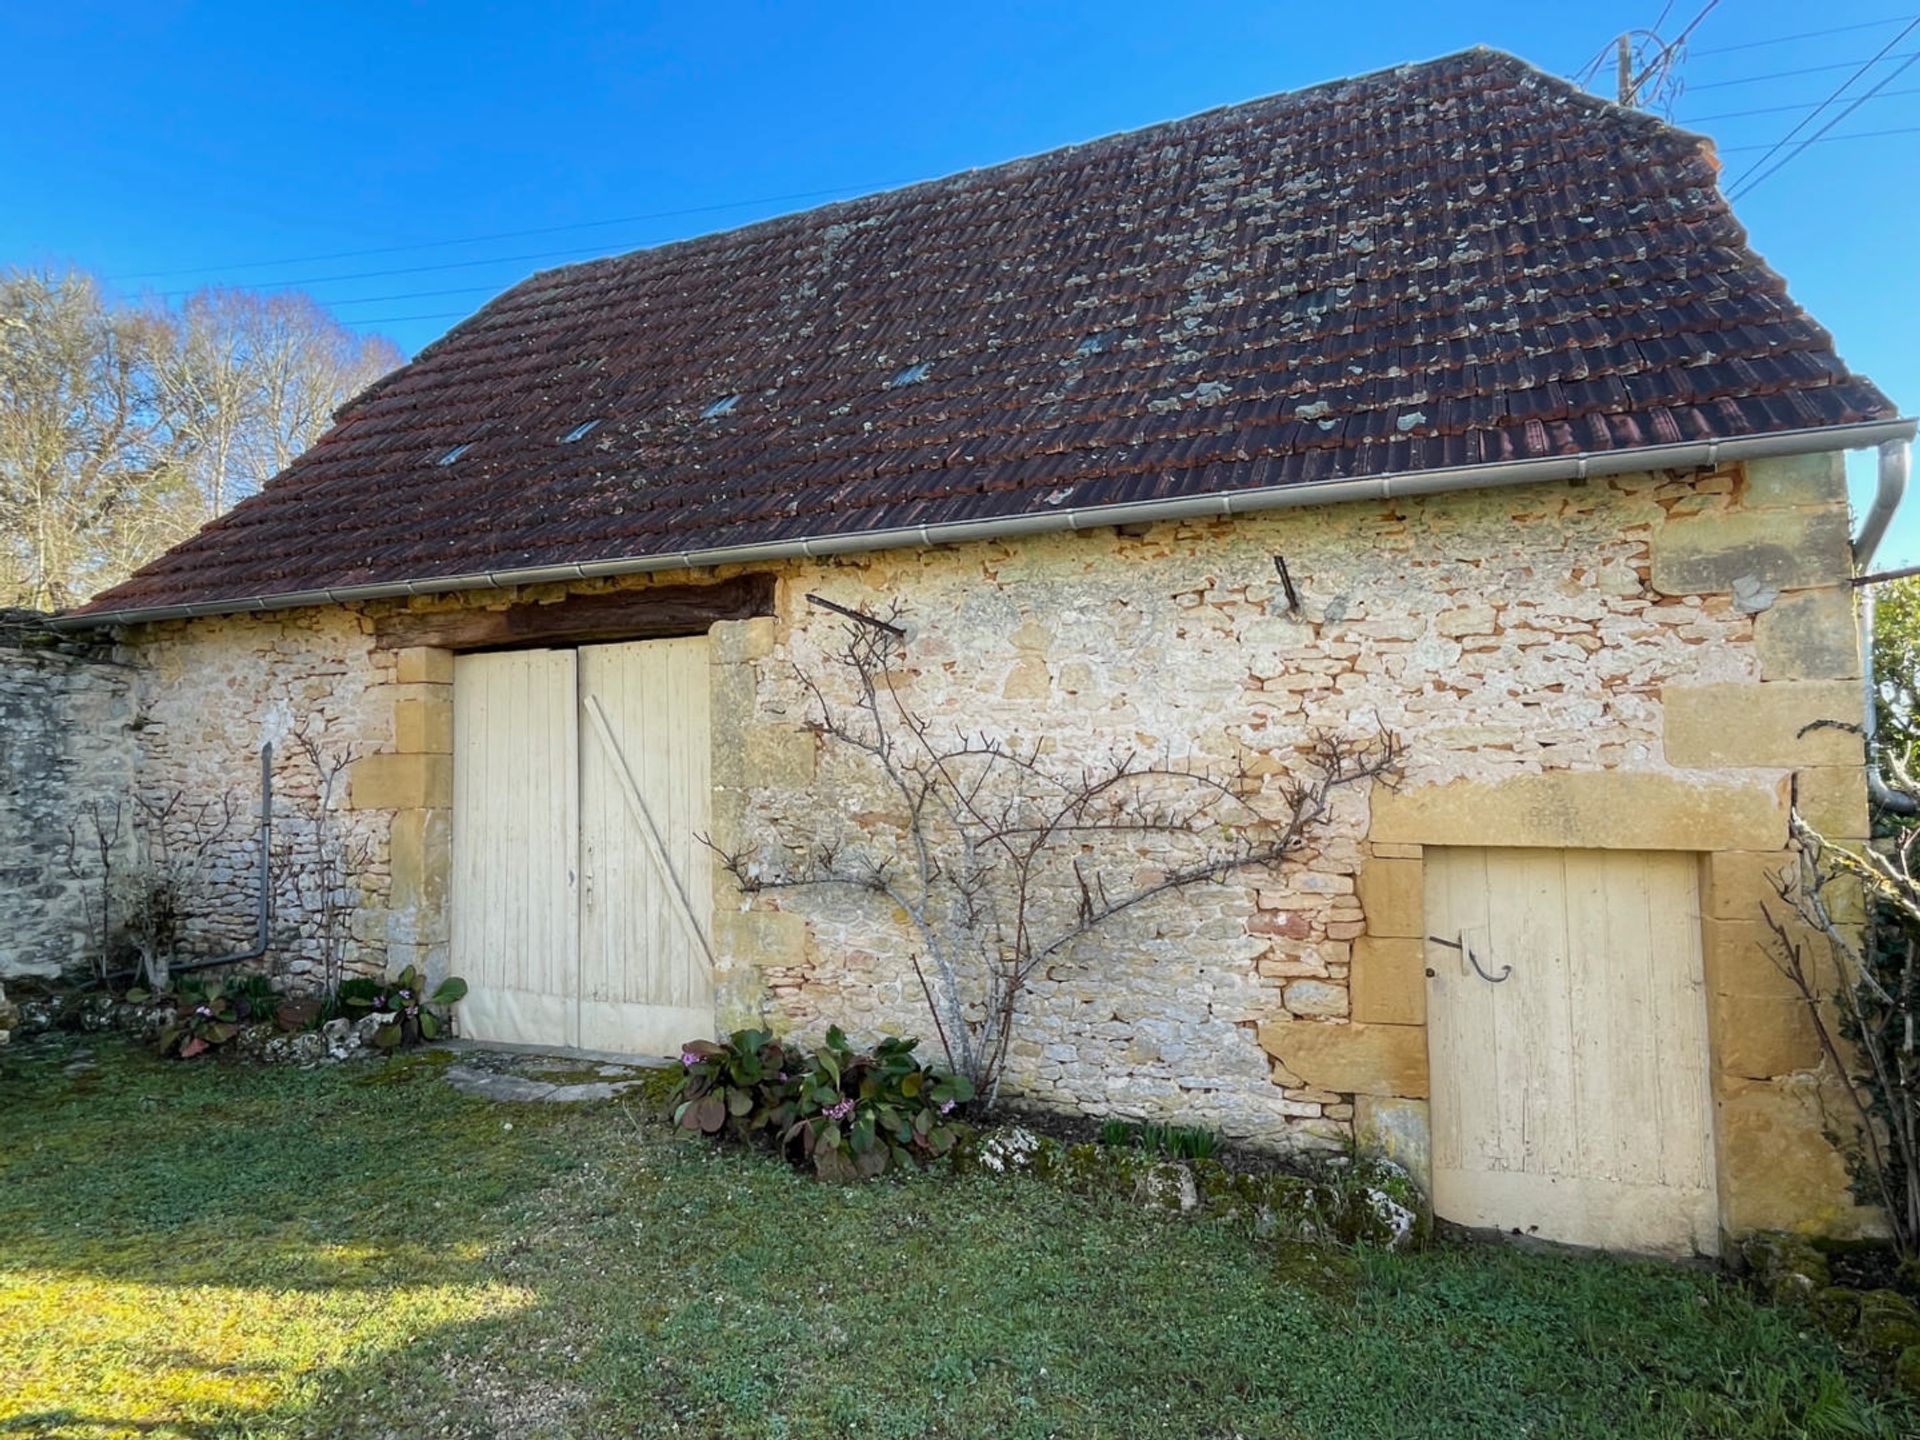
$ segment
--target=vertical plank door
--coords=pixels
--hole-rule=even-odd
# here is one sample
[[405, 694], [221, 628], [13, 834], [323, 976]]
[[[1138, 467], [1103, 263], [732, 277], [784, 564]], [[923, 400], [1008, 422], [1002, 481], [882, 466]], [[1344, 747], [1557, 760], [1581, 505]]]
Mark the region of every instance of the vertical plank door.
[[581, 1048], [640, 1054], [670, 1054], [685, 1040], [712, 1037], [714, 1022], [709, 943], [712, 856], [698, 838], [709, 828], [709, 666], [707, 641], [697, 637], [582, 647], [580, 654], [581, 840], [582, 885], [580, 915]]
[[1712, 1155], [1707, 1029], [1696, 856], [1675, 852], [1436, 848], [1424, 853], [1435, 1213], [1462, 1224], [1512, 1229], [1568, 1243], [1655, 1254], [1714, 1253], [1719, 1241]]
[[451, 882], [451, 969], [470, 983], [460, 1008], [461, 1034], [479, 1040], [566, 1047], [580, 1045], [578, 966], [578, 750], [575, 655], [562, 649], [462, 655], [455, 659], [453, 854]]

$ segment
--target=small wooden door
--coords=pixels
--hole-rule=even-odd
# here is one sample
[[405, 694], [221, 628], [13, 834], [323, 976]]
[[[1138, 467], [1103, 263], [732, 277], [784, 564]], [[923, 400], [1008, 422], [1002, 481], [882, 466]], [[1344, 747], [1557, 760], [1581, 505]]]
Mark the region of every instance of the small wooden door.
[[714, 1033], [707, 927], [711, 911], [710, 866], [697, 838], [708, 826], [709, 743], [706, 641], [687, 639], [460, 656], [456, 659], [451, 967], [471, 984], [459, 1013], [463, 1033], [475, 1039], [645, 1055], [668, 1053], [683, 1041]]
[[1712, 1154], [1706, 1006], [1695, 856], [1668, 852], [1440, 848], [1425, 851], [1426, 915], [1435, 1210], [1458, 1223], [1511, 1229], [1569, 1243], [1656, 1254], [1714, 1253], [1719, 1243]]

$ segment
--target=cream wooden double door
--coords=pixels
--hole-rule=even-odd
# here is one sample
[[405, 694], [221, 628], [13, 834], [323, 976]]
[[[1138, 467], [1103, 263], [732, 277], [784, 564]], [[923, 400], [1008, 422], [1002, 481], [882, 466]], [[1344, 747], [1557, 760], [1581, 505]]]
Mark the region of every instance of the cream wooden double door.
[[1568, 1243], [1654, 1254], [1714, 1253], [1718, 1246], [1702, 935], [1695, 855], [1674, 852], [1437, 848], [1425, 851], [1425, 913], [1434, 1202], [1437, 1215], [1463, 1224], [1514, 1230]]
[[708, 931], [711, 911], [710, 857], [698, 838], [709, 825], [709, 660], [704, 637], [459, 656], [455, 663], [453, 861], [450, 899], [452, 968], [471, 985], [459, 1011], [462, 1034], [481, 1040], [643, 1055], [672, 1054], [683, 1041], [714, 1033]]

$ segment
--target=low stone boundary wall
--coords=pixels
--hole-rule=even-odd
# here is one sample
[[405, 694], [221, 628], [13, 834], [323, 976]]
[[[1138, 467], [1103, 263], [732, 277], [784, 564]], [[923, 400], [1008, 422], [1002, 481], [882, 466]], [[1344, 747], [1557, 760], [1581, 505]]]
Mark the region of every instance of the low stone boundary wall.
[[[117, 847], [131, 846], [130, 817], [124, 815], [136, 761], [136, 672], [116, 659], [111, 642], [56, 632], [38, 612], [0, 609], [0, 918], [0, 982], [21, 974], [50, 976], [84, 964], [92, 948], [88, 907], [99, 872], [98, 847], [88, 807], [95, 804], [105, 816], [123, 807]], [[69, 857], [69, 828], [78, 841]]]

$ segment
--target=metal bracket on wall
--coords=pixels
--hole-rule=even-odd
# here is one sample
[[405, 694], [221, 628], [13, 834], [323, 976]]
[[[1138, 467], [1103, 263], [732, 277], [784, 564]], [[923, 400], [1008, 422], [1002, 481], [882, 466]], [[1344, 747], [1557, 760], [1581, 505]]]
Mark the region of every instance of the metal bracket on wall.
[[1272, 558], [1286, 597], [1289, 611], [1297, 614], [1300, 610], [1300, 601], [1283, 555], [1275, 554]]
[[907, 632], [904, 628], [810, 592], [803, 596], [808, 603], [830, 610], [856, 622], [882, 630], [904, 640]]

